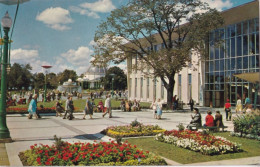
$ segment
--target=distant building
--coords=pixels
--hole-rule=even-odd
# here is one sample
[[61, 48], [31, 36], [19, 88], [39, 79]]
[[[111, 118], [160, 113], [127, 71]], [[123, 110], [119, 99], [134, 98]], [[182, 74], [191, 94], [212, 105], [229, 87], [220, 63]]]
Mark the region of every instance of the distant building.
[[90, 65], [84, 74], [83, 78], [79, 78], [78, 81], [82, 84], [83, 82], [83, 89], [96, 89], [103, 88], [103, 86], [100, 81], [101, 78], [105, 76], [106, 70], [107, 72], [106, 68], [102, 67], [98, 67]]
[[[235, 77], [234, 74], [254, 72], [259, 73], [259, 1], [256, 0], [251, 2], [238, 6], [222, 12], [221, 13], [224, 19], [225, 23], [221, 28], [212, 31], [209, 37], [208, 49], [209, 59], [205, 61], [200, 61], [198, 58], [199, 56], [195, 54], [191, 54], [192, 64], [175, 75], [175, 85], [173, 95], [177, 95], [180, 101], [187, 104], [191, 97], [198, 104], [202, 106], [223, 107], [226, 99], [230, 99], [232, 105], [234, 105], [239, 97], [244, 101], [245, 97], [249, 97], [253, 102], [255, 90], [252, 84], [244, 80]], [[142, 71], [134, 70], [130, 70], [134, 64], [138, 62], [138, 57], [134, 54], [131, 58], [127, 60], [128, 74], [128, 95], [129, 99], [137, 99], [143, 101], [151, 102], [155, 98], [161, 98], [163, 102], [167, 102], [167, 92], [160, 78], [153, 78], [145, 76]], [[224, 42], [221, 46], [217, 47], [213, 45], [217, 35], [221, 33], [221, 37]], [[157, 43], [154, 48], [159, 49], [163, 46], [162, 43]], [[258, 100], [257, 105], [260, 106], [259, 97], [259, 90], [258, 92]]]

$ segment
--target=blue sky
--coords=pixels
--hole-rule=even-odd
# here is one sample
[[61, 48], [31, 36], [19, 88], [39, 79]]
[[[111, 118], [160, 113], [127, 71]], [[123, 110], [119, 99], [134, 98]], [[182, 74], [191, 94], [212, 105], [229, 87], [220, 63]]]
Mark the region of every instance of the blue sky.
[[[20, 5], [12, 39], [13, 41], [11, 49], [11, 62], [23, 63], [30, 63], [33, 68], [32, 72], [42, 72], [41, 65], [51, 65], [54, 67], [49, 71], [57, 73], [61, 72], [65, 69], [75, 70], [78, 75], [86, 71], [93, 53], [92, 45], [95, 32], [100, 22], [105, 20], [112, 10], [126, 4], [128, 0], [29, 0], [29, 1]], [[216, 8], [221, 11], [227, 9], [252, 1], [253, 0], [202, 0], [207, 2], [212, 7]], [[3, 17], [6, 11], [8, 10], [10, 17], [14, 18], [16, 7], [15, 5], [6, 5], [1, 2], [7, 0], [0, 0], [0, 18]], [[119, 65], [123, 68], [125, 64]]]

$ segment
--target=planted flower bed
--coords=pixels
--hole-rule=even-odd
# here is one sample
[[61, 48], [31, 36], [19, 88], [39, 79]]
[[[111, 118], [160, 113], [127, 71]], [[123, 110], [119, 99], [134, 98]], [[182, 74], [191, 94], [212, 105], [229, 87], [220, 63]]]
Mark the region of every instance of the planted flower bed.
[[208, 155], [212, 155], [228, 153], [240, 152], [242, 150], [239, 144], [229, 141], [226, 139], [222, 137], [205, 134], [201, 132], [187, 130], [181, 131], [176, 130], [172, 130], [170, 131], [166, 131], [157, 135], [156, 134], [155, 140], [168, 143], [173, 144], [179, 147], [183, 147], [183, 148], [198, 152], [200, 152], [203, 154]]
[[111, 137], [127, 137], [144, 136], [153, 136], [160, 133], [163, 133], [165, 130], [161, 128], [157, 125], [144, 125], [139, 122], [135, 120], [130, 125], [120, 126], [113, 126], [109, 127], [101, 132], [102, 133]]
[[133, 146], [126, 142], [122, 144], [118, 144], [113, 141], [111, 142], [104, 142], [89, 144], [91, 143], [77, 143], [71, 144], [67, 142], [63, 142], [62, 144], [55, 144], [51, 146], [45, 145], [39, 145], [35, 144], [30, 147], [30, 150], [26, 150], [26, 151], [19, 154], [24, 166], [72, 166], [76, 165], [85, 166], [112, 166], [119, 165], [123, 166], [138, 165], [166, 165], [165, 160], [146, 151], [139, 150], [135, 145]]

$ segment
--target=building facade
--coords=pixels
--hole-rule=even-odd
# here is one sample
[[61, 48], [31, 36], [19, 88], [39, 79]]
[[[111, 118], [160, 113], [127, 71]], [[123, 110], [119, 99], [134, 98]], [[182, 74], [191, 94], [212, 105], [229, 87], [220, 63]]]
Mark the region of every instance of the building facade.
[[[238, 98], [244, 100], [246, 96], [254, 100], [254, 86], [248, 82], [235, 77], [234, 74], [253, 72], [259, 72], [259, 1], [257, 0], [222, 12], [225, 23], [222, 28], [212, 31], [209, 36], [208, 48], [209, 59], [203, 62], [198, 59], [199, 56], [195, 54], [191, 54], [192, 62], [187, 68], [183, 68], [182, 71], [175, 75], [175, 85], [173, 94], [178, 96], [176, 97], [184, 103], [188, 103], [190, 98], [191, 98], [198, 104], [202, 106], [223, 107], [226, 99], [230, 99], [233, 106]], [[143, 101], [151, 102], [155, 98], [161, 98], [165, 103], [167, 100], [167, 92], [159, 78], [146, 77], [142, 71], [128, 70], [128, 95], [130, 100], [137, 99]], [[132, 56], [132, 59], [128, 59], [127, 65], [129, 68], [138, 61], [137, 56]], [[222, 42], [220, 45], [215, 45], [215, 42], [220, 38]], [[160, 49], [162, 44], [159, 43], [153, 48]]]

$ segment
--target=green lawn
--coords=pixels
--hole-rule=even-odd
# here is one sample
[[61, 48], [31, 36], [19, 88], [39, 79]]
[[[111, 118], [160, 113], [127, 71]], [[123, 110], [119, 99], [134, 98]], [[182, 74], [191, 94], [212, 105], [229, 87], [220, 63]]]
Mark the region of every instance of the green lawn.
[[245, 151], [238, 153], [231, 153], [227, 154], [210, 156], [206, 155], [203, 155], [200, 153], [192, 151], [182, 148], [169, 144], [157, 141], [155, 141], [153, 137], [147, 138], [138, 138], [126, 139], [132, 144], [134, 144], [140, 147], [145, 150], [148, 150], [154, 153], [182, 164], [196, 163], [199, 162], [214, 161], [240, 158], [256, 156], [260, 156], [260, 141], [230, 136], [228, 131], [223, 133], [215, 133], [214, 135], [222, 136], [228, 139], [228, 140], [242, 144], [242, 149]]
[[[75, 99], [77, 100], [73, 100], [74, 106], [78, 109], [76, 110], [82, 111], [85, 107], [85, 101], [87, 100], [83, 99]], [[43, 102], [39, 101], [37, 104], [37, 106], [43, 105], [45, 107], [54, 107], [56, 102], [56, 101], [47, 102]], [[120, 107], [120, 105], [121, 101], [119, 100], [112, 99], [111, 104], [113, 109], [116, 109]], [[145, 102], [141, 102], [140, 104], [142, 108], [148, 108], [150, 107], [150, 103]], [[23, 105], [11, 106], [8, 108], [24, 108], [28, 107], [28, 104]], [[97, 105], [100, 100], [100, 99], [96, 99], [95, 100], [95, 104]], [[64, 108], [65, 102], [65, 100], [62, 101], [62, 105]], [[105, 100], [106, 99], [101, 99], [104, 104]]]

